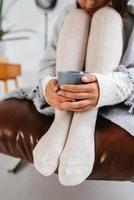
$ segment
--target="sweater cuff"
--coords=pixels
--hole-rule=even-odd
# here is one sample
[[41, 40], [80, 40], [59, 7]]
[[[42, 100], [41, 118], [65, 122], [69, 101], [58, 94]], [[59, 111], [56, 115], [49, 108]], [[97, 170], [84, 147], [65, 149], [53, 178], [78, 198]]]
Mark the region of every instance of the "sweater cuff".
[[113, 82], [112, 78], [111, 78], [106, 75], [101, 74], [97, 73], [91, 73], [96, 76], [98, 82], [99, 88], [99, 98], [96, 106], [94, 107], [97, 108], [104, 106], [110, 105], [114, 105], [117, 100], [116, 89], [115, 84], [113, 84]]
[[46, 94], [46, 87], [49, 81], [53, 79], [57, 79], [57, 77], [48, 75], [48, 76], [41, 80], [41, 85], [44, 96], [47, 103], [49, 104], [48, 101]]

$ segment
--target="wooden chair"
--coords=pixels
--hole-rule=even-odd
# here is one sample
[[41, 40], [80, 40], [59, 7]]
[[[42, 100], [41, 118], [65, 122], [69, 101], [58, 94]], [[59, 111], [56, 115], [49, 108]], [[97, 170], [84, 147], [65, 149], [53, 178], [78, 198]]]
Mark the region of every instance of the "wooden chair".
[[17, 76], [21, 75], [21, 66], [18, 64], [11, 64], [7, 62], [8, 63], [3, 63], [5, 62], [1, 63], [0, 61], [0, 81], [3, 81], [4, 85], [4, 89], [5, 93], [9, 92], [8, 81], [10, 79], [14, 80], [16, 88], [18, 88], [19, 84], [18, 86]]

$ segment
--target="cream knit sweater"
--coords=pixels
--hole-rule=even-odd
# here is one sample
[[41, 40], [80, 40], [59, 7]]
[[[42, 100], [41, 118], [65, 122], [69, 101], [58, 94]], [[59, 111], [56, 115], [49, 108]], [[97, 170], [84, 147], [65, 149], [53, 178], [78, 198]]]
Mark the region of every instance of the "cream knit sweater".
[[[112, 105], [117, 104], [124, 101], [131, 94], [133, 87], [133, 85], [129, 78], [127, 74], [122, 72], [112, 72], [114, 73], [110, 73], [107, 75], [97, 73], [93, 73], [97, 78], [97, 79], [99, 86], [100, 94], [98, 103], [96, 107], [100, 107], [108, 105]], [[58, 35], [60, 31], [62, 25], [66, 16], [74, 7], [73, 5], [67, 7], [57, 21], [53, 30], [53, 36], [47, 49], [46, 52], [44, 61], [45, 61], [44, 65], [46, 68], [47, 64], [49, 66], [46, 70], [44, 76], [44, 78], [42, 78], [41, 83], [42, 89], [44, 93], [45, 99], [48, 102], [45, 90], [48, 83], [51, 79], [58, 79], [55, 75], [55, 63], [52, 64], [51, 62], [56, 61], [56, 46], [58, 39]], [[123, 33], [124, 37], [124, 41], [125, 39], [125, 33]], [[125, 40], [124, 42], [124, 49], [125, 47]]]
[[[134, 119], [134, 115], [132, 112], [134, 108], [134, 60], [133, 58], [134, 52], [134, 3], [132, 0], [130, 5], [128, 3], [129, 14], [127, 18], [124, 22], [124, 34], [123, 32], [124, 40], [124, 50], [122, 58], [120, 64], [114, 72], [107, 75], [103, 75], [98, 73], [95, 74], [97, 78], [100, 90], [100, 95], [98, 103], [96, 107], [101, 107], [99, 110], [99, 114], [125, 129], [131, 134], [134, 135], [134, 126], [132, 122]], [[41, 61], [35, 82], [35, 84], [25, 87], [14, 90], [8, 93], [2, 97], [3, 100], [7, 100], [11, 98], [25, 99], [32, 100], [37, 110], [41, 113], [50, 116], [55, 113], [55, 109], [47, 103], [47, 98], [44, 92], [45, 88], [47, 84], [50, 79], [55, 78], [56, 54], [56, 49], [59, 33], [63, 23], [66, 16], [72, 9], [76, 7], [75, 5], [71, 5], [65, 8], [65, 9], [57, 21], [53, 29], [52, 37], [48, 46], [45, 52], [44, 58]]]

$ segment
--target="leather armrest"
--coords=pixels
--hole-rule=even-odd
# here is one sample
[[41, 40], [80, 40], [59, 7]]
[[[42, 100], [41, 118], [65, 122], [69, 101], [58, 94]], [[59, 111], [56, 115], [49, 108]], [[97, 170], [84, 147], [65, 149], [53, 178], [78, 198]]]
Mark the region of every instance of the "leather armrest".
[[[0, 101], [0, 153], [1, 153], [15, 157], [17, 157], [32, 163], [33, 162], [32, 151], [39, 140], [49, 128], [54, 120], [54, 116], [50, 117], [40, 114], [36, 109], [32, 102], [28, 100], [10, 99], [8, 100]], [[114, 180], [123, 181], [127, 180], [132, 181], [134, 180], [134, 138], [124, 130], [118, 126], [105, 119], [98, 115], [97, 123], [96, 127], [95, 136], [95, 162], [93, 170], [88, 179], [93, 180]]]

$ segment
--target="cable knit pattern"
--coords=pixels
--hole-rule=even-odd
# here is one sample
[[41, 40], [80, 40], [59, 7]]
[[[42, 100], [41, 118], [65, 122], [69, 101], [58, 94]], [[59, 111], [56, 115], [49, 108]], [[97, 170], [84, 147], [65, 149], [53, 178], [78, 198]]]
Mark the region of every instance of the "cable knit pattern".
[[[128, 112], [132, 111], [132, 107], [134, 103], [132, 103], [132, 99], [131, 97], [131, 102], [130, 104], [130, 100], [125, 102], [125, 100], [129, 97], [132, 92], [133, 88], [133, 79], [131, 79], [129, 75], [128, 70], [122, 70], [122, 67], [120, 67], [125, 65], [119, 65], [115, 71], [115, 73], [112, 73], [107, 76], [108, 75], [97, 74], [99, 73], [93, 73], [96, 75], [99, 85], [100, 91], [100, 95], [98, 103], [96, 106], [96, 107], [100, 107], [104, 106], [117, 104], [124, 101], [126, 106], [131, 106], [131, 107]], [[127, 37], [130, 36], [132, 29], [130, 26], [130, 23], [132, 27], [132, 19], [129, 15], [128, 20], [127, 19], [124, 23], [124, 55], [122, 60], [121, 63], [125, 63], [126, 65], [124, 66], [127, 66], [126, 59], [128, 54], [128, 47], [125, 52], [125, 46], [126, 48], [128, 41], [130, 42], [128, 39]], [[49, 74], [48, 78], [47, 76], [44, 76], [44, 79], [42, 79], [42, 86], [44, 93], [45, 98], [48, 103], [47, 96], [45, 92], [45, 89], [47, 84], [51, 79], [55, 79], [57, 78], [55, 73], [51, 74], [53, 75]], [[72, 9], [70, 5], [67, 10]], [[62, 17], [62, 21], [61, 25], [63, 23], [63, 19]], [[131, 6], [129, 6], [131, 9], [132, 10]], [[50, 48], [52, 48], [51, 46], [50, 44]], [[127, 72], [127, 74], [123, 74]], [[119, 72], [120, 70], [120, 74]]]
[[112, 105], [123, 102], [124, 100], [128, 98], [128, 97], [131, 93], [133, 88], [133, 85], [130, 79], [128, 79], [128, 75], [122, 72], [115, 72], [107, 74], [107, 76], [102, 74], [93, 73], [97, 78], [99, 84], [100, 90], [100, 95], [98, 103], [96, 107], [100, 107], [110, 105]]

